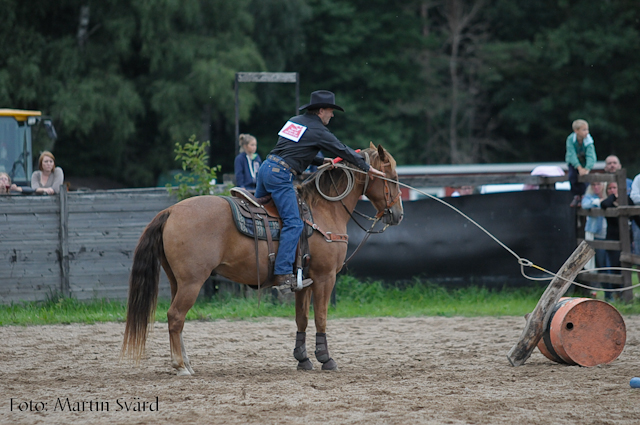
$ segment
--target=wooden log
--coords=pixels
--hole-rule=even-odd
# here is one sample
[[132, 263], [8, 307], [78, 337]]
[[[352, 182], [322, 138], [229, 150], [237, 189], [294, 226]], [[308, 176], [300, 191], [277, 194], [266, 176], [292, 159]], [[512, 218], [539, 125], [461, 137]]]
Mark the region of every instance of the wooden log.
[[537, 305], [531, 314], [527, 316], [527, 321], [522, 333], [518, 341], [512, 348], [507, 355], [507, 357], [512, 366], [520, 366], [528, 359], [542, 337], [546, 324], [549, 319], [554, 307], [562, 296], [568, 290], [578, 273], [591, 258], [595, 255], [595, 251], [584, 240], [562, 266], [541, 297]]

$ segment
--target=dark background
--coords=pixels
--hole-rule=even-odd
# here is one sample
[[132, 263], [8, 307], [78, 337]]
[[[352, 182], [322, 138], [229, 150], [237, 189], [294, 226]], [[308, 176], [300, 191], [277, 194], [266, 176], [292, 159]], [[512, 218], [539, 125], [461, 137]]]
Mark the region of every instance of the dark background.
[[[347, 266], [346, 272], [361, 277], [392, 282], [420, 277], [433, 281], [468, 284], [503, 285], [531, 284], [521, 274], [517, 259], [465, 218], [439, 202], [429, 199], [403, 203], [405, 216], [400, 225], [390, 227], [382, 234], [372, 235]], [[568, 191], [535, 190], [529, 191], [474, 195], [444, 199], [477, 222], [517, 254], [552, 272], [557, 272], [576, 248], [575, 211], [567, 207], [572, 195]], [[365, 233], [351, 221], [348, 226], [350, 256]], [[374, 213], [370, 203], [360, 201], [356, 210], [367, 213]], [[524, 268], [527, 275], [540, 277], [545, 275], [532, 268]], [[359, 220], [364, 227], [370, 227], [364, 220]]]

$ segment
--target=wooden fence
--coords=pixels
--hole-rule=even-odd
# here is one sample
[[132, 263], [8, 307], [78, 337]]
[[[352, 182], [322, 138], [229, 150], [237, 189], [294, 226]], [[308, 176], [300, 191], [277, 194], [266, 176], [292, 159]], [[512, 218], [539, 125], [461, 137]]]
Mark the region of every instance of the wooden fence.
[[[143, 229], [158, 212], [177, 201], [163, 188], [84, 192], [63, 192], [58, 196], [0, 196], [0, 260], [3, 265], [0, 269], [0, 303], [43, 300], [52, 294], [65, 294], [81, 300], [95, 298], [126, 299], [133, 252]], [[580, 178], [584, 181], [619, 181], [620, 207], [606, 210], [578, 210], [578, 216], [597, 215], [620, 218], [620, 241], [588, 241], [593, 247], [621, 251], [622, 266], [640, 265], [640, 256], [631, 255], [628, 216], [640, 214], [640, 207], [626, 207], [626, 171], [614, 174], [593, 173]], [[432, 186], [450, 184], [527, 183], [552, 188], [555, 182], [564, 181], [567, 177], [544, 177], [514, 174], [510, 175], [461, 176], [441, 178], [425, 177]], [[620, 275], [579, 275], [583, 281], [609, 282], [625, 286], [631, 286], [631, 272], [624, 272]], [[169, 288], [165, 274], [161, 273], [160, 296], [169, 297]], [[631, 291], [625, 291], [623, 297], [630, 300]], [[405, 181], [411, 185], [419, 182]]]
[[[0, 303], [42, 300], [54, 294], [70, 295], [80, 300], [95, 298], [120, 299], [127, 297], [129, 275], [133, 252], [143, 229], [156, 214], [177, 201], [163, 188], [84, 192], [69, 192], [62, 190], [60, 196], [0, 196], [0, 261], [4, 264], [0, 269]], [[160, 296], [169, 296], [167, 277], [162, 273], [160, 289]]]

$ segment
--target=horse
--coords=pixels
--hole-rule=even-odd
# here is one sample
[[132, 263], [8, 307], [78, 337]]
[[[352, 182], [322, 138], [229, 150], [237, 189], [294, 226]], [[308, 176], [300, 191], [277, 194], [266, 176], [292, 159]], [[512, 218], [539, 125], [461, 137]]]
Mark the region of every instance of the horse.
[[[187, 312], [192, 308], [206, 279], [214, 272], [235, 282], [256, 287], [258, 276], [266, 278], [268, 274], [268, 249], [266, 241], [260, 241], [258, 248], [259, 266], [256, 262], [255, 241], [236, 230], [229, 203], [219, 196], [199, 196], [186, 199], [158, 213], [146, 227], [141, 236], [135, 251], [130, 275], [126, 325], [120, 357], [134, 359], [138, 365], [144, 353], [149, 326], [154, 319], [157, 303], [160, 269], [161, 264], [170, 282], [171, 303], [167, 313], [170, 342], [171, 364], [178, 375], [194, 375], [185, 348], [182, 332]], [[335, 166], [323, 172], [315, 185], [307, 183], [298, 187], [301, 196], [311, 208], [316, 229], [308, 240], [311, 257], [308, 277], [314, 281], [311, 285], [295, 293], [295, 309], [297, 329], [294, 357], [298, 360], [298, 369], [307, 370], [314, 369], [306, 350], [306, 332], [311, 301], [313, 299], [316, 334], [316, 358], [322, 365], [322, 370], [336, 370], [339, 366], [330, 356], [326, 339], [327, 312], [331, 294], [347, 253], [347, 243], [332, 242], [328, 235], [346, 235], [348, 222], [360, 197], [364, 194], [377, 210], [376, 219], [381, 219], [386, 226], [399, 224], [404, 216], [397, 176], [395, 159], [379, 144], [377, 148], [370, 142], [370, 147], [359, 153], [374, 167], [385, 172], [386, 179], [370, 177], [363, 173], [350, 174]], [[340, 194], [345, 197], [339, 201], [329, 200]]]

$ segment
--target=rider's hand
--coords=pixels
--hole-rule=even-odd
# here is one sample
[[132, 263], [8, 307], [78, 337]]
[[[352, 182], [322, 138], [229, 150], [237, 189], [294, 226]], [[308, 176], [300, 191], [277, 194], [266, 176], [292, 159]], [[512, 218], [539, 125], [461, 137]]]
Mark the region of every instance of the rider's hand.
[[372, 178], [376, 176], [381, 177], [385, 177], [385, 173], [374, 168], [375, 167], [370, 167], [368, 171], [368, 174], [370, 178]]
[[333, 162], [333, 158], [326, 158], [326, 156], [323, 160], [323, 165], [330, 164], [334, 163]]

